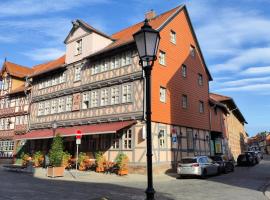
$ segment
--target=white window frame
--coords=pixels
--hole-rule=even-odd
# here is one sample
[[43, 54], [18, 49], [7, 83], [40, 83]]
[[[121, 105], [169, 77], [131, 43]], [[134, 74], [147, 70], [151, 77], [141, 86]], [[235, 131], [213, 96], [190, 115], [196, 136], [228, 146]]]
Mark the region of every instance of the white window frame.
[[73, 101], [72, 96], [67, 96], [66, 99], [66, 106], [65, 110], [67, 111], [71, 111], [72, 109], [72, 99]]
[[64, 72], [60, 75], [59, 80], [59, 84], [66, 82], [66, 72]]
[[161, 102], [166, 103], [166, 88], [161, 86], [160, 87], [160, 100]]
[[172, 30], [170, 32], [170, 39], [171, 43], [176, 44], [176, 32]]
[[166, 53], [164, 51], [160, 50], [159, 53], [159, 64], [164, 65], [165, 67], [166, 63]]
[[89, 92], [84, 92], [82, 95], [82, 109], [88, 109], [90, 106], [90, 96]]
[[162, 148], [166, 148], [166, 129], [164, 128], [159, 128], [158, 138], [159, 142], [159, 148], [164, 149]]
[[62, 97], [58, 99], [58, 113], [64, 112], [65, 110], [65, 99], [66, 98]]
[[98, 106], [99, 100], [99, 90], [93, 90], [95, 91], [91, 91], [91, 108], [98, 107], [99, 105]]
[[122, 103], [127, 103], [132, 102], [132, 84], [126, 84], [122, 85]]
[[200, 113], [204, 113], [204, 102], [203, 101], [199, 101], [199, 111]]
[[55, 99], [51, 100], [51, 114], [54, 114], [58, 112], [58, 99]]
[[74, 67], [74, 81], [80, 81], [81, 79], [81, 70], [82, 66], [80, 65], [78, 65]]
[[182, 106], [182, 108], [187, 109], [188, 107], [188, 96], [184, 94], [183, 94], [181, 98]]
[[127, 129], [126, 131], [125, 129], [122, 137], [123, 144], [122, 147], [124, 150], [131, 150], [133, 147], [132, 141], [133, 137], [131, 136], [133, 136], [132, 129]]
[[100, 106], [104, 106], [109, 105], [109, 89], [107, 88], [105, 88], [101, 90], [101, 91]]
[[183, 64], [181, 68], [181, 71], [182, 77], [186, 78], [187, 76], [187, 66]]
[[44, 111], [45, 103], [43, 102], [39, 102], [38, 105], [38, 116], [40, 116], [44, 115], [44, 113], [45, 109]]
[[50, 105], [50, 101], [45, 101], [44, 106], [44, 115], [49, 115], [50, 113], [50, 107], [51, 109]]
[[111, 105], [119, 104], [120, 102], [120, 91], [119, 86], [115, 86], [111, 88]]
[[203, 85], [203, 75], [200, 73], [198, 73], [198, 85], [201, 86]]
[[80, 39], [76, 41], [76, 45], [75, 54], [76, 56], [82, 54], [82, 39]]
[[196, 51], [194, 46], [192, 44], [190, 47], [190, 54], [192, 58], [195, 58], [195, 51]]

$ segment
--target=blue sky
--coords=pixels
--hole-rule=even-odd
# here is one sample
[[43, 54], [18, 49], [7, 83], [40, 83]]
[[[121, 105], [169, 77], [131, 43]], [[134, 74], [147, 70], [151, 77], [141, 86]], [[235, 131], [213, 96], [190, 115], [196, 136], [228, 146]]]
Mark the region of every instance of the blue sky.
[[216, 0], [187, 0], [183, 1], [163, 0], [73, 0], [11, 0], [0, 2], [0, 62], [2, 63], [5, 57], [9, 60], [22, 65], [31, 66], [50, 60], [62, 55], [65, 49], [63, 42], [71, 27], [71, 21], [78, 18], [82, 19], [103, 32], [110, 34], [135, 23], [143, 20], [145, 11], [153, 9], [159, 14], [183, 3], [186, 4], [208, 67], [214, 79], [210, 84], [211, 91], [233, 97], [238, 106], [248, 122], [246, 126], [247, 131], [251, 136], [260, 131], [270, 131], [269, 115], [270, 111], [270, 69], [270, 0], [256, 0], [255, 4], [253, 0], [228, 0], [224, 1]]

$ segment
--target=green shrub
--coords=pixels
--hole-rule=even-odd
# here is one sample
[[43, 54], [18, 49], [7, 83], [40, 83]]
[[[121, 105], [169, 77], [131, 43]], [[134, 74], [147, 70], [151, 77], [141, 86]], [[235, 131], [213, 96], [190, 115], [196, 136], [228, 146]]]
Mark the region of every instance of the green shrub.
[[63, 141], [60, 135], [55, 135], [57, 136], [53, 138], [53, 142], [49, 153], [49, 157], [50, 165], [54, 167], [58, 167], [62, 166], [62, 162], [64, 153], [63, 149], [64, 149], [63, 145]]
[[128, 164], [129, 160], [127, 155], [123, 153], [119, 153], [116, 158], [115, 160], [116, 164], [119, 168], [120, 169], [126, 169]]
[[39, 167], [42, 166], [43, 160], [44, 162], [44, 157], [42, 152], [40, 151], [38, 151], [34, 153], [33, 158], [34, 165], [35, 167]]

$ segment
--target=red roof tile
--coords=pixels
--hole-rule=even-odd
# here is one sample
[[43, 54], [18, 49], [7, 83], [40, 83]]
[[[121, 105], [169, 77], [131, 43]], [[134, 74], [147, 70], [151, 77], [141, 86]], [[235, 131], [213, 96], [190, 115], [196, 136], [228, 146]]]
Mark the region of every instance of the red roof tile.
[[25, 77], [33, 72], [34, 71], [30, 68], [23, 66], [7, 61], [5, 61], [2, 68], [1, 73], [1, 77], [3, 73], [6, 69], [7, 73], [8, 73], [12, 76], [20, 78], [25, 78]]
[[61, 56], [62, 57], [55, 59], [57, 60], [50, 61], [46, 63], [41, 64], [34, 66], [33, 67], [34, 72], [29, 76], [32, 77], [33, 77], [55, 69], [62, 67], [65, 63], [65, 55]]

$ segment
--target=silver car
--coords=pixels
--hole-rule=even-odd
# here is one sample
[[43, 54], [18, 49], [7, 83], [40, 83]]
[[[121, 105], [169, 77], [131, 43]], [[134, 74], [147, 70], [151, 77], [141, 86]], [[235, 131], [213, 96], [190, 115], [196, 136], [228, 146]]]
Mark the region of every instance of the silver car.
[[219, 164], [215, 163], [212, 159], [207, 156], [196, 156], [194, 157], [189, 157], [183, 158], [179, 164], [178, 165], [177, 170], [178, 178], [189, 175], [202, 176], [200, 177], [205, 178], [209, 175], [214, 175], [219, 173], [220, 171]]

